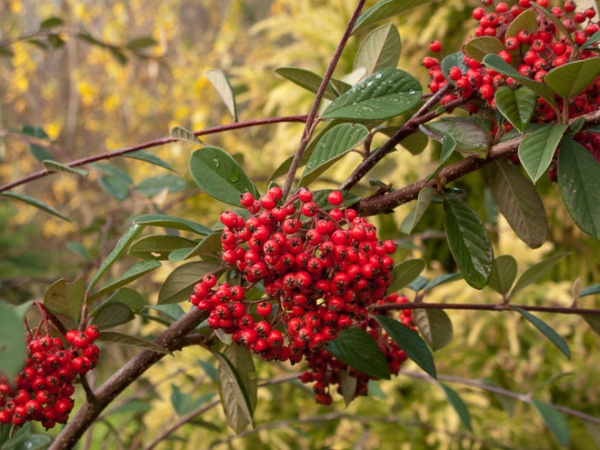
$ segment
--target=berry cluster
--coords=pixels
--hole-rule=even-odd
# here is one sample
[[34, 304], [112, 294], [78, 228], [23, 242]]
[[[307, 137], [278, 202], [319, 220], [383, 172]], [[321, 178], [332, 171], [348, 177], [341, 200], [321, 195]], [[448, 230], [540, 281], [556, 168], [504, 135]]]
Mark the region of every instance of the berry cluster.
[[[218, 285], [215, 275], [208, 274], [195, 287], [190, 299], [200, 310], [209, 313], [208, 325], [232, 335], [233, 341], [261, 355], [262, 359], [300, 362], [303, 357], [321, 353], [327, 342], [335, 339], [340, 331], [363, 322], [368, 318], [368, 307], [384, 298], [391, 279], [390, 274], [395, 262], [389, 255], [395, 252], [396, 246], [392, 241], [378, 242], [375, 227], [351, 209], [339, 209], [344, 197], [338, 190], [329, 193], [328, 202], [334, 208], [327, 212], [318, 206], [309, 190], [301, 189], [284, 202], [281, 190], [275, 186], [257, 200], [248, 192], [241, 197], [241, 204], [251, 213], [248, 218], [231, 211], [223, 212], [220, 219], [224, 226], [221, 238], [223, 251], [222, 260], [230, 269], [230, 279], [236, 279], [236, 283], [225, 282]], [[262, 283], [265, 296], [255, 300], [245, 300], [250, 289], [258, 283]]]
[[[310, 354], [307, 359], [310, 370], [305, 372], [301, 376], [301, 381], [305, 383], [313, 382], [313, 389], [316, 401], [327, 406], [332, 403], [331, 385], [338, 385], [337, 392], [342, 394], [342, 384], [341, 373], [346, 372], [356, 379], [356, 388], [353, 397], [368, 395], [368, 383], [371, 377], [348, 366], [335, 358], [324, 349], [319, 352]], [[367, 318], [357, 325], [369, 333], [373, 338], [387, 358], [391, 374], [395, 375], [399, 373], [402, 364], [407, 358], [406, 354], [397, 345], [383, 330], [379, 322], [372, 318]], [[409, 302], [406, 297], [394, 293], [376, 303], [380, 304], [401, 304]], [[405, 325], [416, 331], [414, 324], [411, 309], [400, 310], [399, 320]], [[381, 314], [389, 314], [389, 312], [381, 312]]]
[[56, 423], [65, 423], [74, 405], [71, 396], [74, 392], [73, 382], [78, 375], [83, 375], [96, 366], [100, 349], [92, 343], [99, 335], [98, 327], [90, 326], [84, 331], [71, 330], [66, 333], [67, 346], [60, 337], [27, 335], [27, 356], [25, 367], [17, 376], [13, 386], [5, 376], [0, 374], [0, 423], [10, 423], [19, 426], [28, 421], [39, 421], [47, 429], [54, 427]]
[[[505, 48], [497, 53], [506, 63], [511, 64], [521, 75], [542, 83], [548, 71], [569, 62], [595, 57], [598, 50], [597, 42], [587, 43], [589, 38], [600, 30], [600, 22], [594, 20], [597, 12], [592, 8], [577, 12], [574, 0], [566, 0], [561, 7], [554, 7], [549, 10], [541, 10], [532, 5], [548, 8], [548, 0], [519, 0], [513, 7], [502, 1], [493, 4], [492, 0], [482, 0], [483, 7], [473, 9], [473, 17], [479, 24], [475, 30], [475, 37], [487, 36], [495, 38]], [[494, 94], [500, 86], [518, 87], [520, 83], [512, 77], [508, 77], [485, 66], [465, 53], [463, 61], [465, 69], [454, 65], [444, 75], [439, 58], [429, 56], [424, 58], [423, 64], [429, 71], [431, 79], [430, 90], [435, 93], [450, 82], [456, 88], [441, 99], [442, 105], [462, 99], [470, 112], [475, 113], [484, 105], [495, 108]], [[556, 95], [558, 110], [568, 109], [567, 114], [570, 119], [600, 109], [600, 76], [585, 91], [569, 100], [566, 104]], [[539, 99], [536, 113], [532, 121], [538, 123], [547, 123], [557, 120], [556, 111], [544, 99]], [[535, 10], [537, 25], [534, 32], [529, 27], [517, 30], [510, 26], [515, 19], [528, 10]], [[600, 162], [600, 141], [594, 133], [579, 134], [579, 140]], [[505, 133], [511, 130], [512, 126], [508, 121], [499, 126], [495, 125], [492, 131], [493, 135]], [[430, 43], [430, 51], [441, 55], [442, 47], [440, 41]]]

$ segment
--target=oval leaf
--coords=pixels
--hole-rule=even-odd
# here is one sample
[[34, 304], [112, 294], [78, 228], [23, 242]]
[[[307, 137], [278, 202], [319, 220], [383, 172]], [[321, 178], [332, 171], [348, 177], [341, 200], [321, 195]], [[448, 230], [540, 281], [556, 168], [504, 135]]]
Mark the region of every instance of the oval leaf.
[[471, 39], [467, 42], [464, 48], [464, 52], [470, 57], [481, 63], [487, 54], [495, 54], [506, 49], [505, 48], [504, 44], [497, 38], [490, 36], [482, 36]]
[[333, 356], [345, 364], [369, 376], [376, 378], [390, 379], [390, 372], [388, 363], [386, 358], [382, 351], [370, 335], [365, 331], [356, 327], [341, 331], [335, 340], [328, 342], [325, 349]]
[[456, 144], [456, 150], [463, 154], [476, 156], [484, 159], [488, 154], [491, 143], [491, 135], [484, 127], [470, 119], [466, 118], [445, 118], [427, 125], [427, 127], [436, 131], [443, 135], [448, 135], [452, 137]]
[[546, 241], [548, 228], [544, 207], [539, 195], [530, 181], [514, 166], [505, 161], [494, 161], [489, 174], [490, 187], [499, 209], [517, 236], [531, 248], [538, 248]]
[[[313, 93], [317, 92], [322, 82], [322, 77], [309, 70], [292, 67], [280, 67], [275, 69], [275, 72], [279, 75], [287, 79]], [[339, 80], [332, 79], [325, 91], [324, 97], [329, 100], [333, 100], [351, 88], [351, 85]]]
[[527, 9], [520, 14], [511, 22], [506, 31], [506, 37], [517, 36], [519, 31], [523, 29], [527, 30], [533, 33], [538, 32], [537, 16], [536, 12], [532, 9]]
[[46, 291], [44, 297], [44, 305], [53, 313], [70, 317], [74, 323], [78, 321], [84, 299], [84, 288], [82, 280], [78, 280], [72, 283], [68, 283], [65, 279], [60, 279], [51, 285]]
[[420, 333], [433, 350], [436, 351], [445, 347], [451, 342], [453, 335], [453, 329], [452, 324], [447, 314], [443, 310], [431, 309], [414, 309], [413, 316]]
[[358, 124], [340, 124], [330, 129], [326, 134], [324, 134], [321, 138], [310, 155], [300, 181], [300, 186], [306, 186], [316, 179], [339, 159], [363, 142], [368, 135], [369, 131], [365, 126]]
[[538, 96], [531, 90], [524, 86], [517, 89], [512, 89], [506, 86], [502, 86], [496, 91], [494, 99], [497, 108], [510, 123], [518, 130], [522, 133], [524, 133], [534, 114], [537, 107], [537, 100]]
[[570, 139], [563, 139], [561, 143], [558, 161], [558, 182], [563, 200], [568, 211], [576, 224], [584, 231], [600, 241], [600, 176], [600, 164], [590, 152], [580, 144]]
[[421, 219], [437, 193], [431, 186], [427, 185], [419, 192], [416, 207], [410, 214], [406, 216], [401, 225], [402, 232], [409, 235], [414, 229]]
[[240, 195], [246, 192], [250, 192], [258, 198], [258, 193], [257, 189], [234, 159], [223, 150], [217, 147], [206, 147], [192, 153], [189, 163], [189, 168], [193, 179], [202, 190], [213, 198], [232, 205], [239, 206]]
[[589, 286], [581, 291], [579, 295], [580, 298], [586, 296], [595, 294], [600, 293], [600, 284], [596, 284], [596, 285]]
[[177, 236], [163, 235], [150, 235], [142, 238], [133, 243], [129, 250], [129, 254], [142, 259], [150, 259], [167, 260], [170, 253], [177, 249], [194, 247], [197, 243], [194, 241]]
[[88, 301], [90, 302], [131, 282], [160, 267], [161, 267], [161, 263], [155, 260], [144, 260], [137, 263], [126, 271], [122, 276], [102, 288], [93, 294], [88, 296]]
[[1, 192], [0, 195], [3, 196], [21, 201], [31, 205], [47, 213], [51, 214], [64, 220], [70, 222], [70, 220], [65, 216], [61, 214], [54, 208], [36, 199], [26, 195], [14, 193], [14, 192], [7, 191], [5, 192]]
[[128, 322], [134, 319], [134, 315], [130, 308], [124, 304], [117, 302], [109, 303], [94, 311], [93, 317], [91, 323], [97, 326], [102, 330], [108, 329]]
[[207, 235], [212, 233], [212, 230], [198, 223], [185, 219], [177, 217], [157, 214], [147, 214], [137, 217], [133, 222], [134, 224], [149, 225], [175, 229], [185, 231], [190, 231], [202, 235]]
[[354, 33], [359, 30], [367, 27], [379, 21], [398, 15], [403, 12], [413, 8], [437, 0], [384, 0], [379, 2], [360, 15], [356, 22], [352, 31]]
[[391, 281], [387, 292], [392, 293], [398, 291], [411, 283], [424, 269], [426, 264], [424, 259], [414, 259], [412, 260], [407, 260], [400, 263], [395, 266], [391, 274]]
[[114, 293], [109, 299], [96, 309], [101, 309], [104, 305], [112, 303], [122, 303], [134, 312], [139, 312], [144, 308], [145, 304], [144, 300], [141, 294], [134, 290], [129, 288], [121, 288]]
[[354, 63], [354, 69], [361, 67], [366, 68], [366, 74], [370, 75], [380, 70], [387, 68], [396, 68], [401, 54], [401, 42], [400, 35], [396, 27], [391, 24], [387, 24], [372, 31], [365, 39], [360, 46], [357, 52]]
[[222, 249], [221, 236], [221, 232], [218, 232], [210, 234], [204, 238], [193, 248], [182, 248], [174, 251], [169, 254], [169, 260], [179, 262], [190, 258], [196, 256], [217, 252]]
[[206, 72], [205, 75], [213, 85], [221, 97], [224, 103], [233, 117], [234, 122], [238, 122], [237, 111], [237, 107], [232, 87], [226, 74], [222, 71], [218, 69], [213, 69]]
[[163, 354], [172, 354], [169, 350], [153, 342], [142, 339], [137, 337], [114, 331], [102, 331], [98, 339], [99, 341], [112, 342], [132, 346]]
[[407, 356], [433, 378], [437, 378], [437, 373], [433, 357], [427, 345], [417, 333], [403, 324], [389, 317], [377, 315], [375, 317], [395, 343], [405, 352]]
[[444, 198], [443, 206], [444, 212], [444, 222], [450, 249], [461, 270], [462, 275], [469, 285], [477, 289], [482, 289], [489, 281], [493, 265], [493, 251], [489, 237], [482, 221], [476, 213], [459, 197], [450, 195]]
[[543, 321], [537, 317], [521, 308], [515, 307], [513, 309], [517, 311], [526, 319], [532, 324], [558, 348], [567, 358], [571, 359], [571, 353], [567, 343], [563, 338], [559, 335], [548, 325]]
[[470, 414], [466, 405], [457, 392], [445, 384], [443, 383], [438, 383], [443, 390], [446, 396], [448, 401], [457, 413], [458, 414], [462, 424], [471, 431], [473, 431]]
[[140, 150], [128, 153], [122, 156], [129, 158], [143, 161], [166, 169], [175, 172], [172, 166], [171, 166], [166, 162], [160, 158], [144, 150]]
[[26, 345], [22, 320], [14, 307], [4, 302], [0, 302], [0, 329], [3, 331], [0, 335], [0, 373], [4, 373], [12, 380], [19, 372], [25, 364]]
[[504, 296], [510, 291], [516, 277], [517, 271], [517, 262], [511, 255], [501, 255], [495, 259], [491, 277], [487, 286]]
[[159, 291], [157, 303], [160, 305], [180, 302], [186, 300], [188, 300], [193, 291], [193, 287], [201, 280], [203, 276], [209, 273], [214, 273], [219, 269], [220, 264], [216, 262], [199, 261], [182, 265], [174, 269], [167, 277]]
[[555, 124], [553, 125], [547, 125], [540, 128], [525, 136], [518, 149], [519, 158], [528, 175], [534, 183], [543, 175], [550, 164], [562, 137], [568, 126], [561, 124]]
[[556, 254], [528, 268], [520, 277], [514, 287], [511, 293], [511, 296], [528, 285], [535, 283], [539, 280], [555, 265], [565, 256], [569, 254], [567, 251], [562, 253]]
[[322, 118], [365, 119], [373, 120], [390, 118], [401, 114], [409, 110], [420, 101], [422, 94], [422, 89], [418, 81], [411, 75], [400, 69], [385, 69], [370, 76], [336, 99], [328, 106], [322, 114]]
[[596, 78], [600, 73], [600, 58], [595, 57], [582, 60], [570, 62], [549, 71], [544, 77], [544, 81], [556, 94], [565, 99], [571, 98], [577, 95], [587, 88]]
[[569, 426], [563, 415], [553, 407], [536, 399], [531, 399], [531, 404], [538, 413], [546, 425], [554, 435], [562, 447], [566, 447], [569, 443], [570, 439]]

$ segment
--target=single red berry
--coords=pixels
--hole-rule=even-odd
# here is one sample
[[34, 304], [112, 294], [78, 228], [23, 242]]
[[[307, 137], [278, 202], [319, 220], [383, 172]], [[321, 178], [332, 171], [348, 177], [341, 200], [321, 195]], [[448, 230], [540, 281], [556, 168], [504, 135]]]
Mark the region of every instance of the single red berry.
[[431, 42], [429, 47], [430, 51], [434, 53], [437, 53], [441, 52], [442, 48], [442, 45], [440, 41], [438, 40], [436, 40]]
[[333, 191], [329, 193], [327, 198], [328, 202], [332, 205], [337, 206], [341, 205], [343, 201], [343, 194], [339, 191]]

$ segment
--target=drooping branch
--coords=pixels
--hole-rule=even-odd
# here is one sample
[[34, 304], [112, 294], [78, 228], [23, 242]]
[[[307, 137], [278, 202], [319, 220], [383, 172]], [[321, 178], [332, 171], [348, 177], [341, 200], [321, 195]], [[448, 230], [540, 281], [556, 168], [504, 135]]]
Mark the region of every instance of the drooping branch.
[[[164, 137], [140, 144], [84, 158], [64, 164], [73, 168], [83, 166], [97, 161], [109, 159], [125, 155], [136, 151], [148, 149], [179, 141], [180, 139], [169, 137]], [[297, 116], [286, 116], [240, 122], [217, 126], [193, 132], [194, 136], [201, 136], [220, 133], [221, 132], [269, 124], [289, 122], [298, 122], [302, 123], [306, 121], [307, 115], [299, 115]], [[0, 187], [0, 193], [11, 190], [16, 187], [47, 176], [57, 172], [53, 170], [44, 169], [25, 177], [6, 184]]]

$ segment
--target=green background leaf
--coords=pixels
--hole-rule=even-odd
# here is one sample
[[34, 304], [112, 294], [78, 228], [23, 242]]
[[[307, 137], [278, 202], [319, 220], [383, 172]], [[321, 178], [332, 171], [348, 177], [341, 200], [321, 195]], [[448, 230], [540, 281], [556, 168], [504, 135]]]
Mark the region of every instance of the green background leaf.
[[453, 335], [453, 330], [452, 323], [444, 310], [430, 309], [413, 309], [413, 315], [414, 321], [422, 336], [434, 351], [440, 350], [445, 347], [451, 342]]
[[206, 72], [205, 75], [213, 85], [221, 97], [224, 103], [233, 117], [234, 122], [238, 122], [237, 111], [237, 107], [234, 94], [229, 80], [225, 73], [218, 69], [213, 69]]
[[71, 222], [68, 218], [60, 213], [54, 208], [50, 206], [45, 203], [24, 194], [18, 194], [10, 191], [0, 192], [0, 195], [6, 197], [22, 201], [35, 207], [45, 212], [60, 218], [66, 221]]
[[0, 329], [2, 332], [0, 335], [0, 372], [4, 372], [12, 381], [25, 364], [25, 360], [26, 346], [24, 332], [23, 319], [17, 312], [13, 306], [0, 301]]
[[543, 402], [536, 399], [532, 399], [531, 404], [538, 413], [546, 425], [554, 435], [558, 441], [562, 446], [566, 446], [569, 444], [570, 438], [569, 426], [562, 414], [551, 406]]
[[462, 424], [471, 431], [473, 431], [471, 421], [471, 417], [469, 412], [467, 406], [455, 390], [451, 388], [447, 385], [443, 383], [438, 383], [443, 390], [446, 396], [448, 401], [457, 413], [458, 414]]
[[532, 324], [554, 344], [567, 358], [571, 359], [571, 353], [567, 343], [558, 333], [543, 321], [537, 317], [521, 308], [516, 307], [512, 309], [514, 309], [520, 313], [524, 317]]

